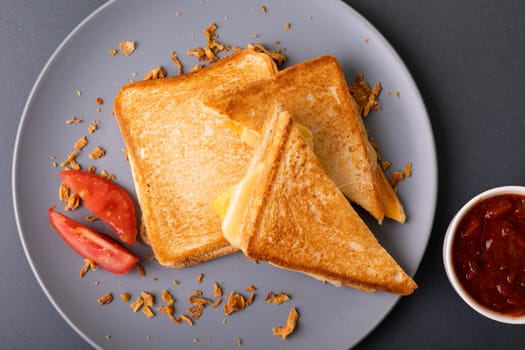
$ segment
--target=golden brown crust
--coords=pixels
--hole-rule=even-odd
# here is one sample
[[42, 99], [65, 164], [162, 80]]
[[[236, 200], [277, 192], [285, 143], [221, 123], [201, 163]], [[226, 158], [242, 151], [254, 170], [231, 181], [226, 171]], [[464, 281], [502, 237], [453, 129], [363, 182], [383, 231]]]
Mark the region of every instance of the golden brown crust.
[[[385, 208], [380, 181], [376, 176], [378, 166], [376, 153], [369, 141], [358, 107], [348, 90], [344, 75], [337, 60], [331, 56], [322, 56], [284, 69], [273, 78], [263, 81], [254, 82], [242, 89], [237, 89], [210, 96], [205, 103], [240, 124], [255, 130], [261, 130], [268, 108], [277, 105], [291, 113], [296, 121], [307, 127], [312, 131], [314, 138], [315, 152], [324, 169], [347, 197], [367, 210], [380, 222], [385, 215]], [[395, 193], [392, 198], [397, 201], [396, 206], [403, 208]], [[226, 99], [225, 96], [234, 96]]]
[[264, 150], [256, 150], [263, 166], [259, 184], [252, 194], [241, 230], [241, 249], [251, 259], [267, 261], [281, 267], [314, 275], [325, 280], [337, 282], [366, 291], [381, 290], [401, 295], [411, 294], [417, 286], [380, 244], [348, 202], [331, 179], [326, 175], [316, 157], [295, 127], [288, 113], [283, 113], [279, 116], [270, 118], [263, 130], [264, 139], [261, 145]]
[[252, 81], [270, 77], [276, 72], [276, 67], [268, 56], [245, 50], [222, 59], [201, 71], [176, 77], [136, 82], [124, 86], [115, 98], [114, 111], [125, 143], [148, 238], [156, 257], [163, 266], [181, 267], [199, 263], [235, 251], [222, 236], [219, 218], [211, 207], [212, 201], [219, 193], [239, 180], [242, 176], [252, 155], [252, 149], [243, 143], [234, 132], [224, 126], [226, 119], [205, 107], [202, 101], [207, 95], [238, 86], [242, 86]]

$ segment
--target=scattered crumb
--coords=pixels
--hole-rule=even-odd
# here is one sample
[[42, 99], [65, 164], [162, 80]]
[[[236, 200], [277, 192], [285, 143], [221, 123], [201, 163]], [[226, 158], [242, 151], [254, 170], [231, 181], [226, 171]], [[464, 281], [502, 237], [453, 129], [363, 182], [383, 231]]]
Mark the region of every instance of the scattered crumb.
[[110, 56], [114, 56], [117, 55], [118, 51], [115, 49], [110, 49], [109, 51], [108, 49], [108, 53]]
[[393, 187], [397, 186], [399, 183], [408, 177], [411, 177], [412, 173], [412, 169], [413, 165], [410, 162], [405, 165], [405, 169], [401, 171], [396, 171], [391, 174], [391, 177], [390, 182]]
[[281, 336], [283, 341], [291, 334], [293, 333], [296, 327], [299, 317], [299, 315], [295, 307], [292, 307], [289, 314], [287, 319], [285, 325], [281, 327], [276, 327], [272, 329], [273, 334], [276, 336]]
[[205, 274], [201, 273], [197, 276], [196, 281], [196, 282], [200, 284], [201, 283], [202, 283], [204, 275]]
[[99, 105], [103, 105], [104, 101], [101, 97], [97, 97], [96, 99], [96, 103]]
[[76, 95], [79, 96], [83, 95], [82, 94], [81, 90], [76, 89], [78, 90], [76, 90]]
[[270, 292], [267, 293], [265, 300], [268, 303], [273, 303], [277, 305], [281, 304], [291, 299], [291, 298], [288, 294], [284, 293], [274, 293], [270, 291]]
[[214, 287], [213, 296], [216, 297], [221, 297], [223, 294], [222, 288], [220, 286], [218, 282], [216, 282], [214, 283]]
[[267, 7], [263, 5], [262, 6], [261, 4], [260, 9], [263, 13], [267, 13]]
[[83, 278], [86, 273], [91, 269], [92, 271], [96, 271], [96, 266], [95, 262], [91, 260], [86, 258], [85, 260], [84, 258], [84, 264], [81, 269], [80, 272], [80, 278]]
[[139, 264], [135, 264], [135, 270], [137, 270], [142, 277], [146, 277], [146, 271], [143, 266]]
[[369, 115], [370, 111], [380, 109], [380, 105], [377, 99], [379, 94], [381, 90], [381, 83], [376, 83], [372, 89], [364, 79], [364, 75], [360, 72], [356, 77], [355, 81], [350, 85], [348, 87], [350, 93], [354, 98], [356, 102], [359, 107], [359, 111], [364, 119]]
[[246, 49], [251, 49], [257, 52], [261, 52], [266, 54], [272, 58], [276, 63], [279, 67], [280, 66], [287, 60], [287, 57], [283, 54], [281, 49], [277, 50], [271, 50], [267, 49], [264, 45], [260, 44], [248, 44]]
[[106, 335], [105, 338], [106, 340], [110, 340], [111, 338], [111, 336], [110, 335]]
[[216, 33], [217, 27], [216, 23], [212, 22], [203, 32], [207, 40], [207, 43], [205, 47], [197, 47], [193, 49], [187, 50], [186, 54], [197, 57], [198, 60], [210, 63], [214, 62], [219, 59], [218, 54], [221, 52], [227, 52], [232, 48], [228, 45], [223, 44], [218, 41], [219, 35]]
[[126, 56], [129, 56], [135, 51], [136, 47], [136, 42], [134, 41], [121, 41], [119, 44], [119, 48], [122, 53]]
[[150, 306], [150, 307], [154, 305], [155, 299], [154, 295], [150, 293], [142, 291], [140, 294], [143, 301], [144, 306]]
[[177, 17], [182, 15], [182, 12], [178, 11], [180, 12], [178, 12], [175, 14]]
[[98, 304], [103, 305], [105, 305], [110, 303], [114, 300], [113, 299], [112, 293], [107, 293], [101, 297], [97, 299]]
[[64, 210], [69, 211], [77, 209], [80, 205], [81, 201], [80, 196], [76, 193], [72, 193], [68, 198], [65, 205]]
[[237, 341], [237, 345], [240, 346], [243, 344], [243, 339], [240, 337], [238, 337], [236, 343]]
[[255, 291], [258, 289], [253, 285], [249, 285], [246, 289], [246, 291]]
[[75, 116], [72, 117], [66, 120], [66, 124], [76, 124], [84, 122], [82, 118], [78, 118]]
[[369, 38], [365, 38], [364, 41], [365, 43], [369, 43]]
[[284, 26], [285, 30], [290, 30], [291, 28], [291, 24], [290, 22], [286, 22]]
[[144, 77], [143, 80], [151, 80], [163, 78], [167, 77], [167, 73], [165, 69], [161, 66], [159, 66], [154, 69], [150, 70]]
[[222, 297], [218, 297], [210, 306], [211, 308], [215, 308], [219, 306], [222, 302]]
[[121, 301], [124, 302], [129, 302], [129, 301], [131, 298], [131, 294], [129, 293], [121, 293], [120, 296]]
[[68, 199], [70, 195], [70, 191], [66, 184], [62, 182], [59, 186], [58, 191], [58, 193], [59, 201], [64, 202]]
[[143, 298], [139, 296], [135, 301], [130, 304], [130, 306], [134, 312], [136, 312], [141, 308], [144, 303], [144, 302]]
[[150, 306], [145, 305], [142, 307], [142, 311], [147, 318], [151, 318], [155, 315], [153, 311]]
[[181, 63], [178, 57], [177, 56], [176, 51], [172, 51], [171, 54], [171, 58], [172, 62], [174, 62], [177, 67], [178, 73], [180, 75], [184, 74], [183, 73], [183, 68]]
[[174, 279], [173, 278], [172, 283], [175, 287], [176, 286], [180, 284], [180, 282], [178, 280]]
[[179, 316], [181, 320], [185, 321], [190, 327], [193, 327], [193, 323], [194, 324], [192, 319], [186, 315], [184, 314], [182, 314]]
[[397, 91], [396, 90], [395, 95], [397, 98], [400, 98], [400, 93], [401, 92]]
[[80, 151], [81, 150], [88, 144], [88, 140], [86, 136], [83, 136], [77, 140], [74, 145], [74, 148]]
[[234, 292], [231, 292], [228, 296], [226, 304], [224, 306], [224, 311], [226, 315], [230, 315], [234, 312], [243, 310], [246, 308], [247, 304], [245, 298], [242, 294]]
[[163, 290], [162, 293], [161, 297], [163, 301], [165, 301], [168, 305], [172, 305], [176, 302], [175, 301], [174, 297], [170, 294], [168, 290]]
[[98, 159], [104, 157], [106, 153], [104, 149], [99, 146], [96, 146], [89, 155], [89, 158], [92, 159]]

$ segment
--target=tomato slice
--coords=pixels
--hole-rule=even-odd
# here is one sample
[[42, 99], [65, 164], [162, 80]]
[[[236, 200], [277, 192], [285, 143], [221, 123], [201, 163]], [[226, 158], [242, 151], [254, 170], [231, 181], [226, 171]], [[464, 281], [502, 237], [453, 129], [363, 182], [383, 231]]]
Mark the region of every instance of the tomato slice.
[[126, 274], [140, 260], [119, 243], [110, 237], [96, 231], [50, 208], [48, 211], [49, 218], [52, 226], [67, 244], [80, 255], [95, 262], [99, 266], [106, 270], [116, 274]]
[[137, 231], [137, 227], [134, 203], [128, 193], [122, 188], [113, 182], [90, 172], [75, 170], [65, 170], [60, 172], [60, 176], [62, 180], [71, 190], [79, 195], [86, 207], [107, 224], [116, 232], [121, 240], [129, 244], [134, 244], [136, 239]]

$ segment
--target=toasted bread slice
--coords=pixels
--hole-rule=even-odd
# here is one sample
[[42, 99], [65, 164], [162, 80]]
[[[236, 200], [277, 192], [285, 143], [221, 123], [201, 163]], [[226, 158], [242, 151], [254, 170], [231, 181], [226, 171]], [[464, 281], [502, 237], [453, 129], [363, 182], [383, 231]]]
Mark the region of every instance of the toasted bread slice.
[[198, 263], [235, 251], [222, 236], [220, 220], [212, 209], [211, 202], [221, 191], [241, 179], [252, 156], [253, 149], [241, 140], [235, 131], [226, 126], [231, 122], [205, 106], [202, 102], [208, 95], [237, 87], [242, 87], [253, 81], [270, 78], [277, 70], [274, 62], [266, 55], [247, 50], [233, 54], [198, 72], [170, 78], [136, 82], [124, 86], [114, 100], [114, 110], [127, 150], [139, 203], [142, 213], [147, 238], [159, 263], [169, 267], [182, 267]]
[[377, 160], [377, 155], [368, 138], [367, 132], [355, 102], [350, 94], [342, 71], [337, 59], [331, 56], [323, 56], [284, 69], [268, 81], [257, 81], [243, 88], [212, 95], [205, 100], [206, 104], [240, 125], [257, 131], [261, 130], [269, 106], [281, 105], [282, 109], [291, 113], [296, 121], [312, 131], [316, 154], [327, 174], [332, 178], [343, 193], [352, 201], [360, 205], [381, 222], [385, 215], [400, 222], [405, 222], [405, 214], [400, 200], [390, 185], [385, 187], [383, 181], [384, 174]]
[[334, 183], [324, 171], [313, 151], [306, 143], [287, 112], [280, 112], [268, 119], [263, 129], [262, 141], [246, 174], [233, 193], [222, 226], [224, 235], [233, 246], [239, 248], [251, 259], [262, 260], [283, 268], [301, 272], [336, 285], [345, 285], [366, 291], [380, 290], [401, 295], [408, 295], [414, 291], [416, 284], [403, 270], [381, 245]]

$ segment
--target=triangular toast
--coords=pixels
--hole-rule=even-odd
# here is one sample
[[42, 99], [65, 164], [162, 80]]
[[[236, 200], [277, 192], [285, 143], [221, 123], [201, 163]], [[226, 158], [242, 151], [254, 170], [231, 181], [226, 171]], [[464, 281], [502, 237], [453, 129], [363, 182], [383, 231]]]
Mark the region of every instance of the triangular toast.
[[268, 262], [280, 267], [305, 273], [318, 279], [349, 286], [366, 291], [380, 290], [401, 295], [409, 295], [417, 287], [415, 283], [380, 244], [332, 180], [328, 177], [311, 148], [305, 141], [288, 112], [276, 112], [266, 122], [262, 130], [262, 139], [246, 175], [234, 191], [223, 221], [223, 233], [233, 246], [241, 249], [247, 257]]
[[337, 59], [332, 56], [322, 56], [286, 68], [268, 80], [253, 82], [247, 86], [210, 95], [205, 101], [207, 105], [244, 127], [260, 131], [266, 117], [268, 108], [278, 105], [293, 115], [295, 121], [312, 130], [315, 152], [324, 169], [346, 196], [353, 202], [361, 206], [381, 222], [385, 216], [401, 222], [405, 222], [405, 214], [401, 203], [378, 163], [377, 155], [368, 138], [367, 132], [355, 102], [349, 92], [345, 78]]
[[235, 251], [222, 236], [220, 220], [211, 207], [212, 200], [225, 188], [241, 179], [252, 156], [253, 149], [245, 144], [227, 124], [232, 122], [204, 105], [202, 101], [210, 94], [246, 85], [251, 82], [273, 76], [277, 70], [275, 64], [267, 55], [248, 50], [243, 50], [220, 60], [214, 64], [197, 72], [169, 78], [136, 82], [124, 86], [115, 98], [114, 111], [125, 143], [148, 240], [159, 263], [169, 267], [181, 267], [198, 263]]

